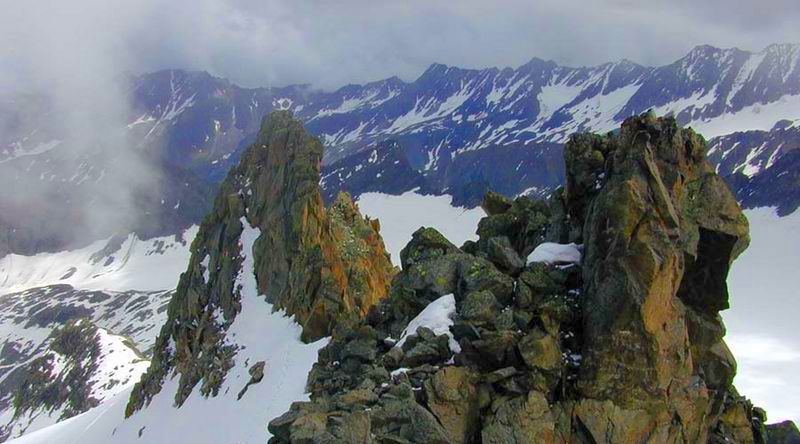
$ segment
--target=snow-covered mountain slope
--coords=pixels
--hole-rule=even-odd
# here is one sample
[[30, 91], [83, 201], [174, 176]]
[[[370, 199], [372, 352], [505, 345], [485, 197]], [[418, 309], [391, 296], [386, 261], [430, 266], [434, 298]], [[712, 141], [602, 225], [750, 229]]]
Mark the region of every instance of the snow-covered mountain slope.
[[0, 414], [0, 435], [4, 439], [13, 438], [48, 426], [81, 413], [111, 398], [139, 379], [150, 363], [141, 355], [130, 340], [97, 327], [87, 319], [78, 319], [54, 330], [48, 337], [47, 349], [42, 355], [19, 366], [2, 382], [5, 387], [10, 382], [19, 381], [12, 400], [2, 400], [5, 406]]
[[739, 131], [712, 139], [709, 146], [709, 156], [717, 165], [717, 170], [721, 175], [726, 176], [736, 173], [751, 177], [772, 167], [784, 155], [793, 150], [800, 148], [800, 127], [787, 120], [780, 122], [768, 130]]
[[[261, 232], [243, 219], [244, 229], [240, 238], [242, 246], [242, 271], [237, 280], [241, 290], [241, 309], [225, 336], [236, 348], [233, 367], [228, 372], [217, 395], [205, 398], [195, 389], [179, 408], [174, 406], [179, 377], [168, 378], [159, 393], [153, 397], [147, 407], [125, 419], [125, 408], [130, 396], [130, 389], [124, 390], [98, 407], [76, 417], [14, 441], [21, 443], [45, 442], [99, 444], [110, 442], [121, 443], [163, 442], [220, 443], [264, 443], [268, 438], [266, 422], [283, 413], [292, 402], [306, 399], [305, 388], [307, 375], [316, 359], [318, 350], [328, 343], [326, 338], [306, 345], [300, 339], [302, 328], [282, 310], [277, 311], [258, 294], [254, 271], [253, 245]], [[250, 370], [262, 362], [263, 375], [259, 378]]]
[[[776, 44], [757, 52], [700, 46], [668, 66], [648, 67], [624, 60], [593, 67], [568, 67], [536, 58], [517, 68], [466, 69], [435, 64], [412, 82], [391, 78], [362, 85], [349, 85], [334, 91], [317, 91], [306, 85], [264, 88], [244, 88], [205, 73], [168, 70], [126, 78], [125, 90], [129, 92], [130, 113], [122, 131], [128, 144], [148, 157], [163, 163], [165, 184], [147, 191], [147, 211], [160, 216], [155, 227], [133, 226], [146, 236], [164, 234], [159, 229], [196, 223], [205, 211], [199, 195], [187, 196], [183, 184], [221, 181], [244, 149], [253, 139], [262, 116], [274, 109], [291, 109], [326, 145], [325, 195], [330, 196], [340, 189], [398, 194], [420, 186], [425, 193], [452, 194], [458, 204], [474, 205], [488, 188], [512, 195], [523, 193], [541, 195], [564, 181], [559, 146], [575, 131], [603, 132], [617, 127], [624, 118], [652, 108], [659, 113], [674, 113], [681, 124], [689, 124], [709, 139], [744, 131], [769, 131], [780, 121], [796, 122], [800, 117], [800, 45]], [[67, 210], [54, 214], [55, 202], [78, 199], [74, 182], [82, 181], [83, 186], [99, 180], [105, 168], [99, 160], [79, 158], [63, 166], [60, 157], [73, 145], [61, 129], [45, 123], [37, 126], [37, 117], [47, 115], [47, 99], [27, 96], [0, 99], [0, 178], [22, 176], [11, 183], [23, 188], [35, 185], [53, 191], [49, 204], [26, 208], [14, 204], [12, 193], [0, 195], [0, 214], [18, 216], [12, 221], [0, 216], [0, 253], [46, 251], [61, 234], [58, 227], [24, 222], [75, 219]], [[359, 152], [384, 146], [389, 139], [403, 149], [389, 156], [396, 166], [384, 165], [380, 188], [366, 186], [368, 169], [373, 180], [379, 172]], [[757, 163], [773, 149], [744, 143], [737, 148], [736, 167]], [[171, 181], [178, 171], [186, 177]], [[501, 163], [503, 168], [486, 168]]]
[[179, 277], [189, 259], [189, 246], [197, 231], [196, 225], [178, 234], [142, 240], [135, 234], [97, 241], [83, 248], [53, 253], [41, 253], [30, 256], [10, 254], [0, 259], [0, 294], [21, 291], [37, 287], [66, 284], [81, 290], [108, 290], [123, 291], [127, 290], [154, 291], [174, 289]]
[[[166, 306], [189, 259], [189, 244], [197, 232], [196, 225], [179, 235], [141, 240], [135, 235], [106, 239], [77, 250], [24, 256], [12, 254], [0, 259], [0, 397], [0, 437], [16, 436], [22, 432], [34, 430], [80, 413], [136, 382], [150, 363], [145, 356], [150, 354], [157, 332], [166, 320]], [[63, 351], [54, 350], [53, 346], [75, 322], [92, 328], [81, 337], [86, 349], [92, 351], [88, 360], [75, 354], [65, 357]], [[62, 383], [61, 371], [70, 371], [74, 367], [81, 367], [70, 378], [70, 396], [65, 399], [59, 385], [43, 385], [42, 381], [52, 380]], [[15, 398], [30, 400], [21, 409]], [[30, 374], [39, 375], [36, 385], [30, 382]]]
[[[603, 132], [618, 127], [623, 119], [653, 107], [658, 114], [672, 113], [710, 139], [739, 131], [769, 131], [779, 120], [798, 121], [800, 97], [800, 45], [772, 45], [759, 52], [699, 46], [674, 63], [659, 67], [647, 67], [625, 60], [593, 67], [571, 68], [535, 58], [518, 68], [465, 69], [434, 64], [412, 83], [392, 78], [364, 85], [349, 85], [333, 92], [314, 91], [306, 86], [246, 89], [199, 72], [165, 71], [134, 78], [133, 101], [136, 111], [131, 121], [152, 140], [167, 138], [165, 156], [205, 176], [221, 178], [257, 129], [258, 116], [272, 109], [291, 109], [326, 145], [325, 193], [329, 196], [340, 190], [402, 193], [420, 185], [425, 192], [452, 194], [458, 203], [474, 206], [487, 188], [510, 194], [545, 192], [563, 181], [559, 146], [575, 131]], [[379, 160], [391, 160], [377, 181], [378, 166], [369, 150], [377, 150]], [[365, 183], [380, 183], [381, 189], [366, 189]], [[497, 174], [516, 169], [524, 174]], [[503, 168], [485, 168], [501, 161]], [[381, 151], [395, 151], [382, 156]]]

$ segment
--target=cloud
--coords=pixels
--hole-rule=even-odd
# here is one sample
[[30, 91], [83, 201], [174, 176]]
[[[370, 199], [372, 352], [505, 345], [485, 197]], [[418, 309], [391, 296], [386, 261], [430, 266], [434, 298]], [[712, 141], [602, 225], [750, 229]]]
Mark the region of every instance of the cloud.
[[797, 331], [797, 313], [796, 269], [800, 255], [800, 211], [785, 217], [778, 217], [770, 207], [744, 211], [750, 223], [751, 244], [733, 264], [728, 277], [731, 309], [722, 313], [729, 332], [725, 339], [737, 361], [737, 374], [734, 382], [740, 393], [753, 400], [756, 405], [766, 408], [771, 422], [789, 419], [800, 422], [800, 413], [796, 400], [800, 398], [800, 384], [796, 376], [800, 370], [800, 348]]
[[[0, 56], [2, 60], [0, 93], [11, 95], [22, 92], [31, 92], [44, 95], [46, 102], [16, 100], [11, 107], [0, 111], [12, 111], [23, 117], [20, 126], [25, 129], [15, 135], [36, 138], [44, 127], [62, 142], [53, 152], [57, 155], [53, 160], [62, 163], [52, 168], [57, 172], [80, 170], [79, 164], [87, 157], [91, 157], [98, 168], [82, 187], [71, 188], [61, 185], [60, 178], [31, 177], [31, 164], [12, 163], [4, 166], [0, 184], [3, 190], [4, 222], [15, 227], [23, 223], [22, 228], [38, 230], [35, 236], [60, 238], [56, 245], [74, 238], [92, 239], [125, 230], [142, 217], [136, 203], [137, 195], [152, 194], [157, 183], [157, 169], [130, 147], [122, 130], [130, 115], [125, 89], [120, 79], [121, 70], [135, 62], [124, 50], [131, 23], [126, 17], [129, 9], [121, 3], [92, 0], [78, 3], [33, 1], [24, 5], [8, 5], [0, 21]], [[0, 134], [0, 141], [8, 142], [9, 134]], [[18, 168], [9, 174], [8, 168]]]
[[796, 400], [800, 398], [800, 385], [796, 378], [797, 370], [800, 366], [800, 352], [792, 342], [785, 343], [783, 338], [759, 335], [740, 334], [727, 336], [726, 341], [737, 360], [738, 367], [735, 384], [739, 392], [751, 399], [757, 406], [766, 407], [770, 423], [789, 419], [800, 422], [800, 415], [797, 410]]
[[[86, 211], [105, 226], [136, 215], [131, 190], [155, 183], [153, 169], [131, 154], [130, 148], [116, 131], [130, 119], [126, 96], [117, 79], [122, 72], [142, 73], [165, 68], [204, 70], [246, 86], [280, 86], [306, 82], [325, 89], [397, 76], [411, 81], [434, 61], [464, 67], [517, 66], [536, 56], [571, 65], [589, 65], [624, 58], [651, 65], [671, 62], [701, 43], [759, 49], [774, 41], [800, 40], [800, 31], [795, 25], [800, 13], [790, 0], [774, 0], [768, 9], [752, 0], [666, 1], [600, 0], [589, 3], [579, 0], [436, 1], [410, 0], [399, 2], [355, 0], [348, 1], [234, 0], [78, 0], [67, 2], [28, 0], [5, 4], [0, 21], [0, 95], [25, 91], [45, 92], [53, 102], [46, 116], [33, 116], [63, 130], [71, 150], [101, 149], [125, 168], [110, 172], [116, 181]], [[41, 194], [30, 190], [21, 197], [41, 201]]]
[[664, 64], [681, 56], [698, 43], [758, 50], [772, 42], [800, 41], [800, 32], [794, 24], [800, 16], [800, 9], [790, 0], [774, 0], [769, 7], [751, 0], [665, 1], [602, 0], [589, 3], [577, 0], [509, 1], [491, 2], [467, 0], [456, 2], [410, 0], [402, 2], [346, 1], [341, 2], [270, 0], [141, 0], [136, 2], [84, 0], [69, 3], [32, 0], [8, 4], [0, 21], [0, 52], [4, 57], [0, 80], [31, 74], [26, 66], [32, 57], [51, 57], [51, 64], [75, 68], [69, 60], [95, 60], [119, 70], [141, 72], [171, 67], [207, 70], [248, 86], [308, 83], [327, 88], [384, 78], [396, 74], [410, 81], [433, 61], [468, 67], [517, 66], [536, 56], [574, 65], [585, 65], [626, 58], [646, 64]]

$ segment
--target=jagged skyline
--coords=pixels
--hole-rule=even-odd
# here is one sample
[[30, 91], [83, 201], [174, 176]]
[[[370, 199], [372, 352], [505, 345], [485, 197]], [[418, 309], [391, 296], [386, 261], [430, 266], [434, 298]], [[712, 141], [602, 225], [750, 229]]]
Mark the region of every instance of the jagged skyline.
[[604, 0], [589, 7], [579, 0], [535, 2], [513, 1], [487, 4], [475, 1], [457, 2], [407, 2], [392, 4], [353, 1], [335, 4], [240, 0], [222, 3], [211, 1], [163, 3], [149, 0], [134, 4], [85, 0], [76, 4], [54, 5], [39, 1], [11, 4], [0, 20], [0, 49], [4, 62], [0, 70], [0, 90], [23, 86], [47, 86], [79, 67], [141, 73], [166, 68], [203, 69], [246, 86], [309, 83], [325, 88], [380, 79], [396, 74], [405, 79], [414, 79], [433, 61], [462, 67], [517, 66], [536, 56], [566, 65], [585, 66], [626, 58], [645, 65], [658, 65], [674, 60], [701, 43], [757, 51], [774, 42], [800, 42], [800, 31], [793, 25], [800, 14], [800, 9], [790, 0], [773, 1], [768, 8], [751, 0], [688, 2]]

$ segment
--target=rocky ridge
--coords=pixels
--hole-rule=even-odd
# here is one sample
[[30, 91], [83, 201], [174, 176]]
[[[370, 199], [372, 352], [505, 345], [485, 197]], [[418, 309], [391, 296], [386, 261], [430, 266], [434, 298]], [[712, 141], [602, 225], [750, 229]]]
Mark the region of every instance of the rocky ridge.
[[[241, 309], [242, 286], [238, 277], [250, 270], [243, 270], [244, 253], [241, 237], [245, 227], [260, 230], [253, 248], [255, 277], [258, 292], [276, 309], [283, 309], [303, 327], [302, 340], [312, 341], [329, 335], [339, 325], [355, 324], [387, 291], [394, 271], [378, 232], [380, 223], [362, 217], [348, 195], [343, 194], [326, 210], [318, 187], [323, 147], [319, 141], [308, 134], [290, 112], [274, 112], [266, 117], [256, 140], [243, 154], [240, 165], [232, 170], [222, 184], [212, 212], [205, 218], [191, 247], [192, 255], [187, 271], [182, 275], [175, 295], [169, 304], [167, 319], [156, 342], [151, 367], [133, 391], [126, 413], [131, 414], [148, 403], [161, 389], [166, 377], [180, 376], [175, 403], [180, 406], [197, 386], [203, 396], [215, 396], [239, 349], [235, 337], [227, 338], [226, 333], [236, 321]], [[258, 383], [259, 363], [254, 363], [251, 372], [253, 383]]]
[[16, 368], [11, 376], [3, 381], [2, 388], [12, 394], [10, 400], [3, 399], [3, 403], [11, 402], [9, 406], [4, 406], [0, 431], [0, 439], [4, 440], [17, 437], [25, 433], [74, 416], [95, 407], [140, 377], [148, 362], [129, 338], [112, 334], [96, 325], [87, 317], [67, 322], [61, 327], [54, 330], [47, 338], [47, 348], [41, 355]]
[[[729, 265], [749, 244], [748, 223], [730, 190], [706, 160], [706, 143], [700, 135], [678, 126], [676, 120], [647, 114], [625, 120], [620, 131], [606, 135], [576, 134], [565, 147], [567, 186], [545, 202], [488, 193], [482, 205], [487, 214], [478, 227], [479, 240], [457, 248], [434, 229], [420, 228], [401, 254], [402, 270], [394, 279], [387, 298], [371, 308], [362, 324], [339, 328], [308, 377], [311, 401], [294, 403], [288, 412], [270, 422], [271, 442], [494, 443], [565, 442], [743, 442], [747, 443], [786, 442], [793, 425], [765, 427], [766, 413], [741, 396], [732, 384], [737, 364], [723, 341], [725, 330], [718, 312], [728, 307], [726, 279]], [[554, 250], [569, 250], [569, 256], [542, 254]]]

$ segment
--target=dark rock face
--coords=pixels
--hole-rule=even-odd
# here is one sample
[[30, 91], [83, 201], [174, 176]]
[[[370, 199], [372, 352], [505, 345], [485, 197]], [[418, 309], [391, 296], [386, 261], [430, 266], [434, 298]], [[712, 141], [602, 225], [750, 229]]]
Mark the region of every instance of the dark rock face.
[[778, 216], [785, 216], [794, 212], [800, 205], [800, 150], [792, 150], [778, 158], [771, 167], [750, 177], [736, 172], [726, 178], [731, 187], [736, 193], [743, 207], [747, 208], [770, 207], [775, 207]]
[[86, 320], [71, 321], [53, 333], [53, 338], [50, 348], [56, 353], [74, 362], [74, 367], [64, 375], [55, 374], [53, 370], [55, 355], [48, 355], [38, 358], [31, 362], [22, 383], [17, 389], [13, 402], [16, 417], [28, 411], [44, 407], [50, 409], [64, 405], [64, 412], [61, 418], [68, 418], [96, 406], [98, 401], [90, 396], [91, 390], [89, 379], [100, 356], [100, 347], [97, 336], [97, 328]]
[[[649, 433], [672, 440], [680, 436], [704, 440], [714, 419], [723, 413], [720, 407], [730, 395], [729, 386], [735, 365], [719, 334], [709, 341], [699, 341], [707, 329], [724, 332], [716, 313], [727, 306], [727, 288], [725, 282], [729, 265], [749, 242], [747, 223], [733, 195], [705, 159], [705, 143], [693, 131], [679, 129], [675, 121], [648, 115], [626, 121], [617, 137], [605, 138], [575, 138], [566, 147], [568, 163], [567, 207], [572, 218], [582, 222], [586, 256], [582, 267], [585, 285], [584, 352], [580, 389], [586, 398], [613, 400], [614, 409], [658, 411], [665, 418], [687, 418], [678, 431], [669, 419], [649, 425]], [[730, 377], [714, 391], [705, 380], [705, 366], [730, 368]], [[705, 322], [687, 328], [688, 317], [704, 317]], [[711, 349], [724, 349], [727, 353], [714, 353]]]
[[[389, 297], [372, 308], [362, 325], [343, 329], [321, 353], [307, 381], [312, 400], [293, 404], [289, 412], [269, 423], [274, 442], [363, 442], [426, 442], [489, 443], [766, 442], [766, 414], [737, 393], [731, 384], [736, 363], [722, 340], [725, 331], [718, 313], [727, 306], [726, 275], [730, 264], [749, 242], [747, 222], [733, 196], [705, 159], [705, 141], [693, 132], [679, 128], [674, 119], [645, 115], [626, 120], [620, 132], [608, 136], [576, 135], [566, 147], [567, 189], [554, 194], [550, 202], [535, 202], [523, 197], [510, 201], [491, 194], [483, 201], [489, 215], [478, 224], [479, 240], [457, 248], [432, 228], [421, 228], [401, 254], [403, 269], [393, 282]], [[511, 267], [545, 241], [584, 243], [582, 262], [566, 265], [535, 263]], [[404, 330], [427, 307], [439, 307], [453, 297], [449, 332], [421, 327], [415, 332]]]
[[[128, 416], [140, 408], [161, 388], [164, 378], [172, 372], [181, 374], [176, 401], [179, 406], [202, 380], [199, 391], [205, 396], [216, 395], [237, 351], [235, 340], [226, 343], [225, 336], [241, 309], [241, 288], [235, 279], [243, 270], [240, 238], [245, 222], [261, 231], [253, 247], [255, 277], [259, 291], [277, 308], [283, 308], [303, 326], [303, 340], [311, 341], [328, 335], [338, 326], [356, 323], [374, 304], [385, 296], [394, 271], [379, 234], [379, 222], [362, 218], [348, 194], [341, 194], [329, 208], [325, 209], [318, 185], [322, 152], [322, 143], [307, 133], [290, 112], [276, 112], [266, 117], [255, 143], [243, 153], [240, 163], [222, 184], [212, 212], [206, 217], [192, 246], [192, 256], [187, 272], [182, 275], [176, 294], [169, 304], [168, 319], [157, 340], [151, 367], [134, 390], [127, 411]], [[259, 369], [250, 369], [255, 384]]]
[[785, 421], [780, 423], [768, 425], [767, 428], [767, 444], [800, 444], [800, 432], [795, 424], [790, 421]]
[[[103, 360], [109, 357], [103, 349], [104, 340], [99, 328], [88, 318], [79, 318], [63, 322], [61, 326], [53, 330], [47, 338], [47, 344], [38, 357], [26, 360], [23, 364], [13, 369], [3, 381], [3, 391], [9, 391], [11, 405], [0, 429], [0, 441], [18, 437], [33, 426], [35, 420], [51, 416], [53, 420], [61, 421], [83, 413], [99, 405], [108, 391], [128, 383], [131, 376], [121, 371], [112, 377], [102, 371]], [[23, 356], [14, 356], [12, 343], [6, 343], [3, 349], [4, 364], [10, 368], [8, 359], [19, 359]], [[130, 340], [124, 339], [121, 344], [131, 349], [135, 355], [144, 359]], [[116, 361], [117, 369], [131, 363]], [[4, 404], [7, 398], [3, 396]]]

